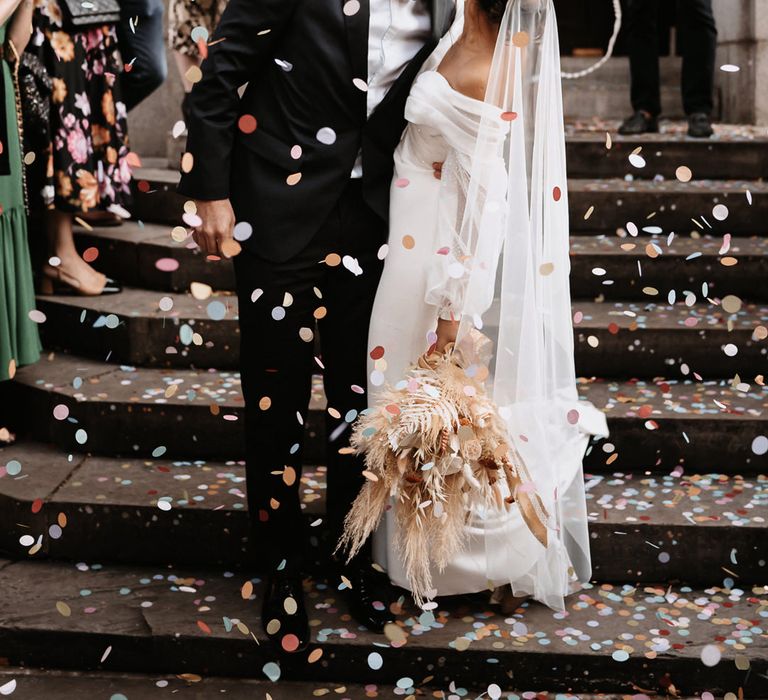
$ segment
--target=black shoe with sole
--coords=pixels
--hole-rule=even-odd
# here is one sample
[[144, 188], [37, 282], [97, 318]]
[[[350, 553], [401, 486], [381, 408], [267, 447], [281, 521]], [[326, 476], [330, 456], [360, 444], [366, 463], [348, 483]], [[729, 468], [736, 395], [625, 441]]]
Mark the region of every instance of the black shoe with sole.
[[688, 116], [688, 136], [696, 138], [708, 138], [714, 134], [709, 115], [705, 113], [694, 113]]
[[290, 653], [305, 650], [310, 642], [309, 624], [304, 601], [302, 581], [301, 576], [278, 573], [268, 578], [265, 585], [261, 621], [267, 636], [277, 649]]
[[394, 616], [389, 609], [393, 598], [392, 586], [386, 574], [376, 570], [368, 563], [353, 562], [342, 571], [342, 575], [348, 579], [352, 586], [343, 589], [350, 613], [357, 622], [374, 632], [382, 632], [386, 624], [394, 621]]
[[645, 133], [656, 133], [659, 131], [657, 118], [643, 111], [636, 111], [633, 115], [624, 120], [618, 129], [618, 133], [622, 135], [639, 135]]

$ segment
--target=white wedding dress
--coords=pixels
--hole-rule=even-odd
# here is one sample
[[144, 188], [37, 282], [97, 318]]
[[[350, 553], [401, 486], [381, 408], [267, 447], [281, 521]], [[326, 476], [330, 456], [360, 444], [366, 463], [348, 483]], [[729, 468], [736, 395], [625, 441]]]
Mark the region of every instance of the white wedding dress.
[[[388, 251], [371, 318], [369, 337], [369, 405], [373, 405], [383, 384], [395, 385], [404, 378], [407, 368], [430, 346], [429, 334], [435, 330], [439, 312], [445, 314], [456, 291], [446, 255], [435, 255], [444, 243], [445, 232], [439, 223], [438, 202], [450, 192], [451, 183], [434, 178], [432, 163], [445, 161], [457, 152], [470, 158], [475, 142], [471, 124], [478, 124], [481, 111], [496, 108], [457, 92], [436, 69], [448, 48], [461, 33], [463, 18], [460, 10], [453, 26], [430, 57], [412, 87], [406, 107], [407, 127], [394, 157], [395, 169], [391, 191]], [[546, 553], [525, 524], [516, 506], [505, 514], [484, 520], [475, 517], [467, 524], [468, 544], [442, 572], [433, 567], [432, 576], [437, 596], [477, 592], [518, 580], [527, 581], [526, 590], [552, 607], [562, 608], [562, 595], [571, 590], [576, 577], [565, 542], [549, 547]], [[373, 559], [385, 568], [393, 584], [409, 589], [408, 583], [396, 544], [398, 536], [391, 510], [386, 513], [374, 535]], [[606, 434], [603, 414], [584, 411], [580, 421], [585, 423], [563, 463], [572, 465], [561, 473], [560, 492], [584, 488], [580, 462], [590, 434]], [[544, 557], [548, 581], [546, 591], [537, 589], [541, 568], [533, 575], [534, 562]], [[500, 154], [490, 154], [488, 168], [505, 168]], [[494, 293], [494, 273], [489, 271], [487, 293], [490, 300]], [[501, 579], [489, 582], [488, 571], [504, 572]], [[493, 541], [505, 543], [500, 552], [488, 543]], [[428, 302], [438, 299], [447, 302], [438, 306]]]

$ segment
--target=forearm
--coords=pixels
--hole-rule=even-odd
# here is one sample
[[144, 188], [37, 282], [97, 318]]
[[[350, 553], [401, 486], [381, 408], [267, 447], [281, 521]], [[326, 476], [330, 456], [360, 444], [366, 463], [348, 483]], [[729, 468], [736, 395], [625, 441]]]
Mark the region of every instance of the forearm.
[[21, 0], [18, 4], [9, 25], [6, 37], [6, 41], [12, 43], [19, 55], [24, 51], [31, 37], [32, 31], [32, 20], [34, 7], [32, 0]]

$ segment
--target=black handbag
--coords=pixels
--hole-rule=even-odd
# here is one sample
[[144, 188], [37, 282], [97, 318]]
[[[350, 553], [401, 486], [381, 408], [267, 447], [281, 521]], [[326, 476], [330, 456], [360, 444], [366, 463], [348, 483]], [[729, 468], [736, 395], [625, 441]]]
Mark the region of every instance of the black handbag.
[[59, 0], [66, 26], [71, 29], [83, 29], [93, 25], [115, 24], [120, 20], [120, 6], [118, 0]]
[[24, 128], [23, 132], [24, 148], [25, 152], [41, 152], [48, 147], [50, 140], [50, 102], [52, 90], [52, 81], [39, 57], [29, 52], [23, 52], [21, 57], [18, 69], [18, 87], [23, 117]]

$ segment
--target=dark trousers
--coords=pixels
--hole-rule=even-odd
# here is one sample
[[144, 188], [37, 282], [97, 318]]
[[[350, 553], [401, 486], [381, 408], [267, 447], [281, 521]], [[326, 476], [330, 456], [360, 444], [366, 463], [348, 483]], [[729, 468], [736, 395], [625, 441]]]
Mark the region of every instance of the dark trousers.
[[[676, 0], [678, 35], [683, 58], [681, 82], [684, 112], [689, 115], [698, 112], [711, 113], [713, 109], [713, 88], [717, 32], [713, 14], [711, 0]], [[626, 16], [631, 75], [631, 97], [633, 109], [646, 111], [657, 117], [661, 112], [659, 71], [658, 20], [660, 0], [628, 0]]]
[[[128, 110], [132, 109], [163, 83], [167, 76], [167, 69], [163, 25], [163, 0], [120, 0], [121, 20], [117, 26], [118, 41], [123, 60], [127, 66], [133, 61], [129, 69], [121, 73], [121, 84], [123, 99]], [[135, 32], [130, 30], [130, 19], [133, 19]]]
[[[245, 250], [235, 258], [241, 334], [240, 364], [245, 407], [247, 493], [252, 530], [262, 570], [273, 570], [285, 559], [285, 571], [299, 573], [308, 534], [300, 506], [300, 478], [312, 376], [322, 371], [328, 407], [325, 412], [327, 481], [327, 507], [323, 527], [329, 527], [335, 544], [341, 532], [343, 519], [363, 483], [361, 459], [338, 451], [348, 445], [349, 425], [366, 405], [366, 360], [368, 327], [373, 300], [383, 264], [377, 257], [378, 248], [386, 241], [387, 227], [363, 201], [360, 181], [352, 180], [316, 236], [300, 254], [284, 263], [268, 262]], [[357, 276], [343, 265], [323, 262], [330, 254], [355, 257], [363, 272]]]

